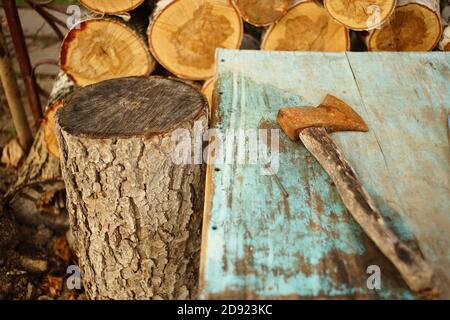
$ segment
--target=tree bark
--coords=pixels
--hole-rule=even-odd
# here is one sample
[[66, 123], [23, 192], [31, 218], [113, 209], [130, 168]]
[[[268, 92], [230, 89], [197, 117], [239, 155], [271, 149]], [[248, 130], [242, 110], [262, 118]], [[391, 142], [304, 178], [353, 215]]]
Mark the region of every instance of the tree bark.
[[213, 125], [214, 115], [216, 111], [217, 105], [216, 101], [214, 101], [214, 90], [217, 82], [217, 78], [212, 78], [206, 81], [205, 81], [201, 89], [202, 92], [205, 96], [207, 100], [209, 108], [210, 122], [211, 128]]
[[91, 299], [183, 299], [196, 297], [197, 287], [205, 168], [203, 164], [178, 163], [173, 160], [176, 145], [171, 136], [178, 129], [185, 129], [191, 138], [197, 129], [207, 127], [207, 102], [198, 90], [184, 82], [156, 77], [147, 78], [132, 77], [107, 81], [81, 89], [64, 102], [64, 107], [57, 112], [57, 136], [61, 152], [61, 164], [67, 192], [67, 204], [85, 289]]
[[240, 48], [240, 50], [259, 50], [260, 45], [260, 41], [250, 34], [246, 33], [243, 36]]
[[429, 51], [434, 49], [441, 38], [442, 28], [440, 19], [439, 0], [398, 0], [393, 16], [381, 28], [370, 31], [365, 40], [369, 51]]
[[49, 121], [61, 99], [73, 91], [73, 84], [62, 71], [58, 76], [55, 82], [48, 101], [44, 119], [39, 128], [32, 146], [26, 160], [18, 172], [18, 178], [11, 190], [8, 197], [11, 198], [19, 191], [24, 188], [31, 185], [54, 181], [62, 181], [59, 166], [59, 161], [56, 153], [49, 151], [55, 146], [48, 146], [45, 137], [51, 135], [48, 127], [52, 125]]
[[[36, 134], [35, 139], [28, 155], [18, 172], [18, 177], [15, 183], [5, 197], [6, 201], [13, 210], [15, 214], [21, 222], [34, 225], [44, 224], [49, 227], [56, 230], [64, 230], [67, 226], [67, 222], [63, 213], [64, 209], [62, 206], [54, 202], [56, 195], [64, 190], [64, 185], [60, 171], [59, 161], [54, 142], [49, 144], [53, 125], [51, 121], [54, 113], [61, 99], [73, 91], [73, 84], [64, 73], [60, 73], [56, 80], [49, 98], [44, 118]], [[55, 213], [52, 215], [48, 215], [49, 212]]]

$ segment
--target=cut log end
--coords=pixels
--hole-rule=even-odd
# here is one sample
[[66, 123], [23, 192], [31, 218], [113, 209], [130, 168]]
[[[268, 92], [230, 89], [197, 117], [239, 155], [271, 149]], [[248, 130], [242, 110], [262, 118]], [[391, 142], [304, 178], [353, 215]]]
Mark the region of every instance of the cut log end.
[[44, 133], [44, 139], [48, 150], [55, 158], [59, 159], [59, 149], [56, 138], [55, 133], [55, 115], [57, 110], [63, 105], [61, 100], [57, 100], [49, 106], [48, 106], [44, 115], [43, 123]]
[[395, 8], [396, 0], [324, 0], [325, 7], [332, 17], [350, 29], [355, 30], [369, 30], [377, 27], [383, 24], [390, 16]]
[[327, 13], [325, 9], [314, 1], [306, 1], [299, 3], [291, 8], [288, 13], [269, 29], [264, 36], [261, 48], [263, 50], [298, 51], [327, 51], [331, 52], [340, 51], [345, 51], [349, 49], [349, 31], [343, 26], [332, 19]]
[[367, 43], [369, 51], [431, 51], [437, 44], [441, 35], [441, 27], [439, 13], [435, 11], [431, 8], [418, 3], [411, 2], [397, 7], [391, 19], [381, 29], [372, 31], [368, 37]]
[[201, 90], [202, 92], [205, 96], [208, 102], [209, 110], [209, 111], [211, 122], [214, 117], [215, 108], [214, 104], [213, 95], [214, 87], [216, 82], [216, 78], [212, 78], [204, 82], [203, 86]]
[[290, 0], [234, 0], [233, 2], [236, 7], [244, 20], [253, 25], [258, 26], [264, 26], [269, 25], [280, 19], [288, 10]]
[[95, 138], [107, 137], [111, 138], [139, 136], [149, 137], [169, 132], [173, 129], [180, 126], [182, 122], [195, 120], [207, 105], [207, 101], [201, 93], [190, 85], [181, 81], [165, 79], [160, 77], [151, 77], [148, 81], [142, 77], [130, 77], [106, 81], [98, 84], [86, 87], [72, 94], [64, 103], [64, 107], [58, 113], [59, 123], [62, 129], [73, 135]]
[[128, 1], [120, 0], [79, 0], [83, 5], [89, 9], [95, 12], [101, 13], [114, 14], [131, 11], [137, 7], [145, 1], [143, 0], [126, 0]]
[[240, 45], [243, 32], [243, 23], [236, 9], [227, 0], [198, 1], [194, 0], [182, 0], [171, 2], [159, 10], [149, 27], [148, 34], [149, 43], [152, 54], [165, 68], [180, 78], [196, 80], [208, 79], [214, 75], [215, 59], [215, 48], [222, 48], [237, 49]]
[[63, 42], [60, 55], [60, 65], [62, 70], [66, 72], [75, 83], [80, 86], [84, 86], [106, 80], [122, 77], [148, 75], [154, 69], [154, 61], [150, 56], [144, 40], [135, 32], [124, 24], [112, 19], [90, 19], [82, 22], [70, 30]]

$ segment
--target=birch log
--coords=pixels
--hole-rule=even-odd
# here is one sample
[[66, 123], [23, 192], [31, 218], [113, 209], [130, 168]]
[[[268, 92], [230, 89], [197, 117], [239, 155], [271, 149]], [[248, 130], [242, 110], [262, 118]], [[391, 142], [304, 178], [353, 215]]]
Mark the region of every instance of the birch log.
[[442, 29], [440, 19], [439, 0], [399, 0], [394, 13], [387, 23], [383, 25], [381, 29], [372, 30], [366, 38], [366, 41], [369, 51], [429, 51], [435, 48], [441, 37]]
[[265, 33], [262, 40], [261, 49], [266, 50], [297, 51], [345, 51], [349, 49], [350, 43], [348, 29], [343, 26], [330, 17], [326, 11], [321, 5], [314, 1], [295, 1], [287, 13], [279, 21], [271, 26]]
[[158, 2], [148, 29], [148, 38], [150, 49], [156, 60], [170, 72], [180, 78], [195, 80], [203, 80], [213, 77], [215, 70], [215, 48], [239, 49], [243, 33], [243, 22], [237, 11], [228, 0], [211, 0], [207, 1], [189, 0], [164, 0]]
[[57, 136], [60, 147], [61, 165], [67, 192], [67, 203], [71, 224], [85, 288], [89, 297], [93, 299], [183, 299], [196, 297], [200, 246], [200, 233], [203, 205], [204, 169], [203, 164], [178, 163], [173, 156], [177, 154], [177, 144], [172, 135], [182, 129], [192, 138], [195, 130], [201, 140], [202, 129], [207, 127], [207, 103], [203, 95], [195, 88], [181, 81], [159, 78], [130, 77], [107, 81], [81, 89], [64, 102], [64, 107], [57, 112]]
[[260, 42], [258, 39], [251, 35], [247, 33], [246, 32], [243, 36], [240, 48], [240, 50], [258, 50], [260, 46]]

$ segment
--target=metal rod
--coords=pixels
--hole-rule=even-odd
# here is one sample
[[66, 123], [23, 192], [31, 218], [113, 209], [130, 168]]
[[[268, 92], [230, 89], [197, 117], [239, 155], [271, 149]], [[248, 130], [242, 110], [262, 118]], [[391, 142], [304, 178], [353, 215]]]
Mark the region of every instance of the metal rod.
[[3, 0], [3, 4], [8, 24], [21, 71], [32, 113], [35, 121], [34, 125], [37, 126], [42, 118], [42, 110], [37, 88], [32, 75], [32, 69], [30, 60], [24, 37], [23, 31], [15, 2], [14, 0]]
[[2, 29], [0, 25], [0, 75], [1, 81], [9, 108], [11, 113], [12, 119], [16, 130], [19, 143], [25, 152], [27, 153], [33, 141], [31, 132], [20, 96], [20, 92], [16, 77], [12, 65], [12, 63], [5, 41]]
[[275, 181], [280, 189], [284, 197], [288, 197], [289, 195], [287, 191], [284, 187], [280, 179], [276, 174], [272, 167], [271, 168], [270, 164], [266, 164], [265, 166], [269, 171], [275, 180]]

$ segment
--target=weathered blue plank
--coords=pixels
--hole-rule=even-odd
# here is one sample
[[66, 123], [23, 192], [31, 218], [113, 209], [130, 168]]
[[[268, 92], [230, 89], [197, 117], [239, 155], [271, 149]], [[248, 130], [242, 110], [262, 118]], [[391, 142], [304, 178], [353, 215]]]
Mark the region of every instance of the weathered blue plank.
[[[370, 122], [371, 130], [376, 137], [389, 173], [389, 179], [400, 202], [401, 219], [395, 220], [400, 222], [405, 221], [411, 228], [425, 257], [448, 278], [450, 274], [450, 155], [448, 129], [446, 124], [450, 109], [450, 54], [438, 52], [424, 54], [406, 53], [399, 55], [393, 53], [370, 55], [347, 53], [348, 59], [355, 77], [363, 102], [363, 109], [359, 110]], [[377, 169], [381, 166], [372, 166], [369, 159], [353, 159], [355, 168], [370, 177], [378, 174]], [[352, 155], [353, 144], [342, 135], [337, 138], [340, 145]], [[380, 187], [372, 192], [382, 200], [386, 199], [386, 191]]]
[[[201, 284], [203, 297], [232, 298], [255, 297], [360, 297], [409, 298], [413, 297], [395, 270], [369, 240], [347, 212], [328, 176], [307, 150], [298, 143], [292, 143], [280, 132], [281, 147], [278, 176], [290, 197], [285, 198], [273, 177], [261, 175], [262, 164], [230, 165], [213, 165], [209, 167], [202, 252]], [[281, 107], [317, 105], [328, 92], [347, 102], [365, 118], [371, 131], [367, 133], [337, 133], [333, 135], [361, 177], [364, 185], [375, 199], [387, 221], [403, 239], [415, 245], [411, 229], [415, 231], [414, 224], [407, 220], [405, 201], [400, 192], [401, 185], [396, 184], [398, 179], [420, 177], [406, 166], [412, 155], [392, 152], [394, 141], [385, 149], [381, 141], [390, 137], [377, 132], [384, 123], [394, 124], [402, 119], [394, 109], [402, 109], [397, 105], [382, 104], [380, 108], [390, 109], [388, 123], [383, 114], [366, 111], [374, 105], [365, 100], [366, 95], [372, 97], [372, 102], [383, 101], [387, 93], [380, 87], [379, 91], [370, 92], [370, 78], [386, 72], [378, 54], [354, 55], [323, 53], [242, 52], [221, 50], [217, 59], [219, 81], [217, 89], [220, 99], [216, 120], [217, 128], [225, 131], [229, 128], [252, 129], [278, 127], [275, 122], [276, 113]], [[440, 197], [448, 193], [449, 161], [439, 153], [441, 161], [433, 162], [440, 170], [429, 170], [436, 182], [447, 176], [447, 182], [436, 183]], [[374, 263], [382, 269], [382, 290], [368, 290], [366, 268]], [[449, 257], [442, 250], [449, 240], [445, 233], [434, 236], [438, 243], [438, 249], [431, 248], [431, 255]], [[385, 86], [400, 96], [409, 93], [402, 88], [409, 85], [406, 77], [404, 82]], [[448, 226], [449, 202], [447, 198], [438, 207], [444, 212], [439, 217]], [[448, 54], [439, 59], [430, 54], [427, 58], [441, 68], [445, 64], [448, 71]], [[438, 92], [448, 102], [448, 84], [443, 90], [442, 85], [431, 94]], [[399, 60], [412, 58], [391, 55], [389, 65], [394, 65]], [[415, 103], [408, 101], [408, 105], [401, 107], [414, 115]], [[424, 136], [433, 137], [433, 126], [422, 128]], [[363, 71], [364, 65], [372, 63], [371, 73]], [[430, 107], [449, 111], [444, 101], [439, 107]], [[448, 151], [448, 140], [438, 151]], [[443, 142], [440, 131], [437, 143]], [[398, 170], [394, 180], [392, 170]], [[395, 70], [404, 74], [407, 70]], [[403, 139], [396, 134], [395, 139]]]

